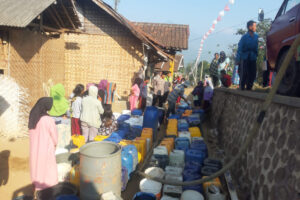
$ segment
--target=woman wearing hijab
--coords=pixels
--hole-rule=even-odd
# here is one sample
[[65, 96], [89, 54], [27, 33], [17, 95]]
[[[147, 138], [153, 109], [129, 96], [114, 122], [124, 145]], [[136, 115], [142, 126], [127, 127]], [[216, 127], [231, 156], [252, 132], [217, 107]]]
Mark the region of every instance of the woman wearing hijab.
[[203, 97], [204, 91], [204, 85], [202, 81], [199, 81], [197, 86], [194, 89], [192, 93], [192, 94], [194, 97], [194, 106], [197, 107], [201, 107]]
[[213, 87], [212, 81], [213, 80], [209, 79], [208, 78], [207, 85], [204, 90], [204, 103], [203, 108], [204, 110], [208, 110], [210, 106], [212, 101], [213, 95], [214, 85]]
[[137, 105], [140, 94], [140, 90], [139, 86], [142, 82], [142, 79], [137, 78], [134, 83], [131, 89], [131, 94], [129, 98], [130, 105], [130, 109], [131, 111], [137, 108]]
[[104, 113], [104, 110], [101, 103], [97, 98], [98, 92], [98, 88], [95, 86], [91, 86], [88, 91], [90, 95], [82, 99], [82, 107], [81, 118], [80, 116], [82, 132], [86, 142], [93, 141], [96, 136], [97, 136], [98, 130], [102, 124], [100, 116]]
[[230, 60], [226, 55], [224, 51], [222, 51], [220, 52], [219, 65], [218, 69], [219, 71], [219, 75], [222, 70], [228, 71], [227, 70], [227, 69], [230, 63]]
[[53, 105], [50, 111], [49, 110], [49, 115], [55, 117], [59, 117], [65, 115], [67, 111], [69, 108], [69, 103], [67, 99], [65, 97], [65, 90], [63, 85], [61, 84], [57, 84], [50, 88], [50, 95], [53, 99]]
[[56, 185], [58, 182], [58, 176], [56, 160], [55, 153], [55, 147], [57, 144], [58, 136], [54, 119], [46, 114], [51, 108], [53, 104], [53, 99], [50, 97], [43, 97], [37, 102], [30, 112], [28, 128], [29, 128], [30, 142], [30, 165], [31, 179], [35, 189], [37, 191]]

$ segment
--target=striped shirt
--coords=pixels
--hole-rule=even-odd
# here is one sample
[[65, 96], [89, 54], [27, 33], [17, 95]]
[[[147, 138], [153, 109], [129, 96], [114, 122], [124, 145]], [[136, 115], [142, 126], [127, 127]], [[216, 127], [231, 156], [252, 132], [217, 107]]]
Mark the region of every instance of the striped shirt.
[[176, 103], [176, 102], [178, 98], [178, 97], [182, 97], [184, 94], [184, 87], [181, 83], [180, 85], [177, 85], [169, 95], [168, 97], [168, 101], [175, 103]]

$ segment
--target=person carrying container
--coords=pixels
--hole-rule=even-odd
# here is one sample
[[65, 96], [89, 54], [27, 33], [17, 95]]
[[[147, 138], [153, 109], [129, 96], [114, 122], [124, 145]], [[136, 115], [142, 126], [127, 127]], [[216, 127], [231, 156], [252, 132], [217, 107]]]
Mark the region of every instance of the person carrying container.
[[169, 117], [170, 113], [175, 114], [175, 110], [176, 104], [177, 99], [180, 97], [189, 104], [191, 103], [186, 99], [186, 97], [184, 95], [185, 88], [189, 87], [190, 85], [189, 81], [185, 81], [185, 82], [179, 85], [177, 85], [169, 95], [168, 98], [168, 104], [167, 117]]

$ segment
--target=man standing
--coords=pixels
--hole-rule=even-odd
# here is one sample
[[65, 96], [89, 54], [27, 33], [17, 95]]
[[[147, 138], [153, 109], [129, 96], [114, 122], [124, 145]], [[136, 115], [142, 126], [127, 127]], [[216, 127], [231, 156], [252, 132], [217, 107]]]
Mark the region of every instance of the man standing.
[[253, 86], [256, 76], [256, 63], [258, 51], [258, 36], [256, 33], [256, 22], [255, 22], [251, 20], [247, 23], [247, 27], [248, 31], [245, 35], [243, 35], [238, 45], [238, 49], [236, 59], [236, 61], [240, 66], [239, 72], [241, 81], [240, 82], [240, 86], [242, 90], [245, 90], [245, 86], [247, 90], [251, 90]]
[[153, 101], [152, 106], [156, 106], [157, 102], [159, 102], [159, 107], [162, 107], [163, 103], [162, 100], [164, 92], [164, 85], [165, 81], [161, 78], [162, 73], [160, 70], [159, 73], [158, 71], [153, 79], [153, 87], [154, 91], [153, 96]]
[[168, 72], [167, 72], [166, 76], [164, 73], [162, 76], [162, 77], [164, 80], [165, 81], [164, 88], [163, 103], [166, 103], [168, 95], [169, 95], [170, 88], [171, 84], [170, 79], [170, 74], [172, 73]]
[[184, 83], [177, 85], [169, 95], [168, 98], [168, 106], [167, 115], [165, 116], [169, 117], [170, 113], [175, 114], [176, 102], [179, 97], [180, 97], [189, 104], [190, 104], [184, 95], [185, 88], [189, 87], [190, 83], [187, 81], [184, 82]]
[[219, 74], [218, 70], [219, 60], [219, 54], [217, 53], [215, 53], [215, 58], [212, 60], [209, 71], [210, 72], [210, 76], [211, 76], [214, 87], [218, 86], [219, 82]]

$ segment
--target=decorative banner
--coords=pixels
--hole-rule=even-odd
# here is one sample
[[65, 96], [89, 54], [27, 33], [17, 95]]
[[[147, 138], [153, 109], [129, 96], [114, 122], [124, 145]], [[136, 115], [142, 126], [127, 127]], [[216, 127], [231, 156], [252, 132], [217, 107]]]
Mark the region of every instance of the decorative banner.
[[[198, 63], [199, 63], [203, 48], [204, 44], [204, 42], [208, 37], [214, 31], [216, 26], [216, 25], [223, 19], [221, 18], [225, 16], [225, 12], [231, 11], [230, 10], [229, 4], [230, 4], [233, 5], [235, 2], [235, 0], [229, 0], [229, 3], [228, 5], [227, 3], [226, 5], [222, 11], [220, 11], [218, 16], [216, 20], [214, 20], [212, 25], [210, 29], [206, 32], [201, 41], [199, 50], [198, 54], [194, 67], [192, 71], [197, 71]], [[194, 75], [194, 78], [196, 82], [196, 75]], [[200, 77], [201, 79], [203, 78], [201, 77]]]
[[219, 14], [219, 16], [223, 17], [225, 15], [225, 11], [223, 9]]
[[224, 11], [228, 11], [226, 12], [230, 11], [230, 9], [228, 5], [226, 5], [224, 9]]

